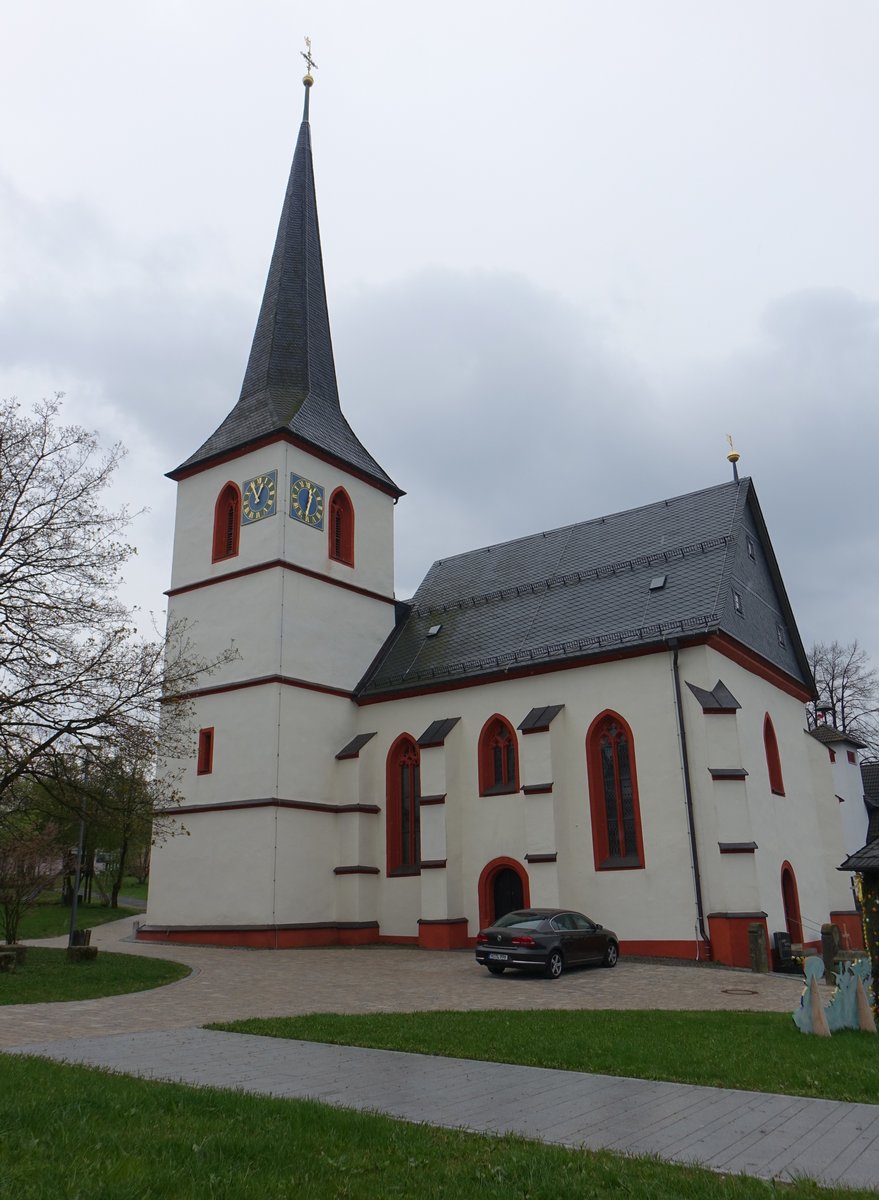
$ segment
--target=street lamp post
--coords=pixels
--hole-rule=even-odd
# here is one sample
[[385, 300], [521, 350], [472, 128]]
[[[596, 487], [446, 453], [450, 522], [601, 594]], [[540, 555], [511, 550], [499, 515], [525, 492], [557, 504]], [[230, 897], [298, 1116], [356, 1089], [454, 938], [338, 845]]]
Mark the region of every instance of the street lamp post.
[[88, 784], [88, 759], [86, 759], [83, 771], [83, 787], [81, 808], [77, 858], [76, 862], [74, 887], [72, 899], [71, 914], [68, 943], [68, 949], [75, 944], [80, 883], [85, 836], [86, 814], [86, 791]]

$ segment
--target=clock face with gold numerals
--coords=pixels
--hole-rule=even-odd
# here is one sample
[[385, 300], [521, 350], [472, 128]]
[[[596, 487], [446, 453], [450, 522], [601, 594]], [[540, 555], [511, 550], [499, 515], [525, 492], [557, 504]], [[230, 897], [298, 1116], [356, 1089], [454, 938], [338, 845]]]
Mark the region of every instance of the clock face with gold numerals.
[[325, 490], [323, 486], [303, 477], [291, 473], [290, 504], [290, 516], [310, 527], [320, 530], [324, 528], [324, 502]]
[[242, 484], [242, 525], [250, 524], [277, 513], [277, 470], [258, 475]]

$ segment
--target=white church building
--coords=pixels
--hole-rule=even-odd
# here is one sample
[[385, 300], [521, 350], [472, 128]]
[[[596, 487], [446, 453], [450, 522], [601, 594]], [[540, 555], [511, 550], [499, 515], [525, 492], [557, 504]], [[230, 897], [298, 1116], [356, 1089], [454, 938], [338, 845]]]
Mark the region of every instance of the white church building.
[[622, 953], [747, 963], [749, 924], [810, 942], [829, 918], [858, 933], [847, 878], [836, 869], [846, 853], [826, 748], [804, 730], [804, 703], [813, 693], [812, 677], [752, 482], [744, 478], [498, 545], [468, 551], [435, 563], [410, 601], [394, 596], [394, 512], [403, 493], [355, 436], [339, 408], [313, 180], [307, 101], [240, 400], [200, 448], [169, 475], [179, 485], [169, 615], [190, 621], [201, 653], [211, 658], [233, 642], [239, 654], [192, 695], [198, 720], [174, 818], [188, 833], [155, 846], [146, 922], [137, 935], [146, 940], [261, 947], [399, 942], [437, 949], [469, 946], [479, 928], [513, 907], [560, 905], [586, 912], [619, 934]]

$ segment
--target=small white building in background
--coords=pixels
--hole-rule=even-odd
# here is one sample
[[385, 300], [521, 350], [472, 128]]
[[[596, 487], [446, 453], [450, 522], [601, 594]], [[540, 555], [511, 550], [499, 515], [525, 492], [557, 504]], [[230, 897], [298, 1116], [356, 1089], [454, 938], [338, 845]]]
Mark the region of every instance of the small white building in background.
[[834, 793], [838, 802], [843, 831], [843, 839], [846, 855], [851, 855], [864, 846], [868, 839], [869, 813], [859, 752], [864, 749], [866, 744], [854, 735], [839, 730], [832, 726], [820, 724], [810, 731], [812, 737], [826, 747], [831, 770]]
[[[325, 293], [306, 107], [241, 398], [212, 435], [175, 472], [178, 500], [170, 599], [171, 617], [191, 620], [200, 651], [210, 658], [234, 641], [239, 654], [193, 695], [199, 722], [176, 819], [189, 832], [154, 848], [145, 940], [270, 947], [390, 941], [440, 948], [464, 947], [501, 912], [524, 905], [563, 905], [584, 911], [617, 932], [624, 952], [747, 964], [749, 924], [789, 931], [795, 942], [813, 940], [829, 917], [857, 932], [847, 880], [836, 869], [845, 851], [827, 748], [803, 730], [803, 704], [813, 694], [812, 678], [752, 481], [736, 479], [618, 514], [587, 520], [437, 561], [410, 602], [394, 598], [393, 520], [402, 492], [352, 432], [339, 407]], [[411, 419], [413, 446], [429, 451], [415, 404]]]

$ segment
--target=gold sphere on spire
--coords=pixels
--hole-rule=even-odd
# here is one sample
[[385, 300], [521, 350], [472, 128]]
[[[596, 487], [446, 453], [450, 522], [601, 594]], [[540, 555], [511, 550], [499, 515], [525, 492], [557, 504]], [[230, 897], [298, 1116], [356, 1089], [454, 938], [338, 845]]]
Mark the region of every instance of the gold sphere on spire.
[[314, 83], [314, 78], [310, 73], [306, 73], [304, 76], [302, 81], [305, 86], [310, 88]]

